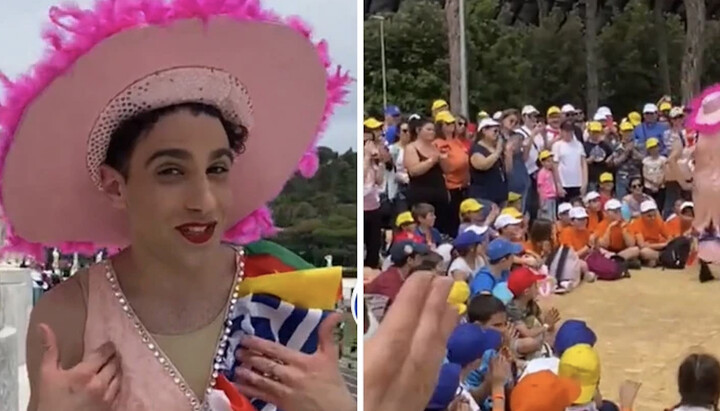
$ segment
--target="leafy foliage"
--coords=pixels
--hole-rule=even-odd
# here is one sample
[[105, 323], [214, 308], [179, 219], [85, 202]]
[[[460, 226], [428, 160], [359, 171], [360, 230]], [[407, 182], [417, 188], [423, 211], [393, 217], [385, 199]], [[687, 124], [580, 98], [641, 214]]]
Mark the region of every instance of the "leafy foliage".
[[341, 155], [326, 147], [320, 147], [318, 151], [320, 167], [317, 173], [311, 180], [296, 176], [288, 182], [283, 191], [271, 205], [276, 225], [283, 229], [273, 240], [295, 252], [309, 262], [317, 266], [326, 266], [325, 255], [333, 256], [333, 264], [351, 267], [356, 267], [357, 208], [356, 201], [357, 152], [349, 150]]
[[[497, 18], [498, 0], [466, 0], [466, 32], [470, 115], [482, 109], [489, 112], [507, 107], [518, 107], [530, 103], [542, 110], [549, 106], [569, 103], [583, 108], [585, 104], [585, 75], [584, 26], [581, 16], [582, 1], [568, 12], [557, 6], [535, 26], [516, 21], [514, 25], [507, 25]], [[429, 0], [404, 1], [398, 13], [386, 18], [384, 25], [386, 42], [388, 101], [409, 112], [428, 113], [430, 101], [448, 97], [449, 77], [446, 23], [444, 12], [437, 2]], [[659, 30], [647, 1], [630, 0], [623, 9], [604, 7], [602, 13], [605, 21], [598, 35], [600, 104], [610, 106], [619, 118], [631, 110], [639, 110], [645, 102], [658, 100], [662, 93], [662, 80], [658, 65], [656, 41]], [[365, 22], [365, 104], [371, 115], [382, 108], [382, 92], [379, 23], [376, 19]], [[674, 14], [666, 14], [664, 22], [668, 49], [672, 95], [680, 97], [680, 66], [683, 53], [684, 27], [681, 18]], [[720, 30], [715, 29], [707, 36], [703, 80], [703, 86], [715, 81], [720, 77]]]

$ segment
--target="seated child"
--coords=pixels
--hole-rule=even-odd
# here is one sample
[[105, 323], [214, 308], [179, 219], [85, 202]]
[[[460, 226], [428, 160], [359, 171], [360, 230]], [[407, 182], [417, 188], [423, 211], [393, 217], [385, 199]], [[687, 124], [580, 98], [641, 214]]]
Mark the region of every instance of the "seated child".
[[541, 371], [527, 375], [525, 378], [521, 379], [513, 390], [510, 397], [510, 409], [513, 411], [555, 411], [564, 410], [572, 405], [575, 399], [580, 395], [581, 391], [580, 384], [574, 380], [560, 377], [554, 373], [549, 371]]
[[547, 357], [551, 355], [552, 351], [550, 344], [552, 341], [555, 328], [560, 319], [558, 310], [554, 308], [543, 314], [536, 300], [539, 294], [537, 282], [544, 280], [545, 276], [538, 274], [526, 267], [518, 267], [513, 270], [508, 277], [507, 286], [514, 298], [507, 304], [507, 313], [510, 323], [515, 326], [521, 339], [517, 344], [517, 352], [520, 357], [528, 360], [539, 357]]
[[457, 410], [459, 403], [463, 402], [467, 403], [467, 399], [461, 395], [456, 395], [460, 384], [460, 375], [462, 367], [456, 364], [450, 363], [446, 363], [441, 366], [437, 384], [431, 397], [429, 402], [425, 408], [425, 411], [452, 411]]
[[666, 411], [717, 410], [717, 405], [720, 400], [720, 362], [713, 356], [709, 354], [699, 353], [694, 353], [686, 357], [680, 365], [677, 378], [678, 384], [678, 390], [681, 398], [680, 403]]
[[485, 263], [480, 246], [486, 241], [486, 236], [479, 234], [473, 230], [468, 230], [459, 234], [457, 238], [453, 241], [453, 250], [455, 257], [450, 265], [447, 273], [457, 281], [471, 281], [478, 270], [485, 265]]
[[681, 207], [685, 201], [681, 198], [675, 201], [673, 205], [673, 212], [669, 215], [665, 221], [669, 223], [675, 219], [681, 212]]
[[585, 195], [583, 202], [587, 212], [588, 218], [587, 229], [592, 233], [603, 218], [601, 207], [600, 196], [597, 192], [591, 191]]
[[611, 199], [605, 205], [605, 219], [601, 221], [593, 232], [591, 241], [599, 248], [607, 251], [611, 254], [615, 254], [628, 261], [638, 259], [640, 255], [640, 249], [636, 246], [635, 237], [627, 228], [627, 224], [623, 219], [621, 211], [622, 205], [619, 200]]
[[487, 247], [487, 251], [488, 265], [481, 268], [470, 282], [471, 296], [479, 294], [491, 294], [496, 285], [502, 282], [506, 282], [515, 256], [522, 252], [522, 246], [508, 241], [502, 238], [498, 238], [491, 241]]
[[507, 207], [508, 208], [513, 208], [519, 212], [521, 214], [523, 210], [522, 205], [522, 195], [514, 192], [509, 192], [508, 196]]
[[458, 235], [466, 230], [467, 227], [471, 225], [483, 225], [484, 221], [482, 214], [483, 206], [480, 202], [472, 198], [469, 198], [462, 201], [459, 208], [460, 220], [461, 222], [458, 231]]
[[614, 178], [612, 173], [606, 172], [599, 175], [599, 198], [601, 205], [601, 209], [603, 209], [607, 201], [613, 198], [614, 182]]
[[676, 214], [672, 214], [666, 222], [666, 228], [670, 238], [674, 238], [682, 236], [693, 236], [693, 229], [692, 224], [694, 217], [694, 204], [691, 202], [683, 202], [679, 199], [680, 204], [677, 208]]
[[590, 232], [587, 227], [588, 221], [588, 214], [584, 207], [574, 207], [570, 210], [569, 214], [572, 224], [571, 226], [563, 230], [560, 235], [560, 244], [569, 247], [577, 253], [579, 257], [583, 259], [589, 255], [591, 250], [590, 237]]
[[592, 346], [596, 344], [597, 338], [593, 330], [589, 328], [584, 321], [570, 319], [564, 322], [556, 332], [554, 344], [553, 348], [554, 352], [554, 356], [549, 358], [540, 358], [527, 362], [526, 366], [520, 378], [521, 379], [527, 375], [536, 372], [546, 370], [557, 374], [561, 357], [567, 349], [578, 344], [586, 344]]
[[442, 236], [438, 230], [434, 228], [436, 218], [435, 214], [435, 210], [432, 205], [425, 203], [418, 203], [411, 209], [413, 218], [417, 223], [415, 234], [421, 238], [423, 243], [434, 249], [443, 242]]
[[559, 204], [557, 212], [557, 221], [555, 224], [555, 231], [554, 236], [556, 244], [559, 244], [559, 240], [561, 232], [566, 228], [571, 226], [571, 220], [569, 216], [569, 212], [573, 206], [569, 203], [566, 202]]
[[468, 323], [460, 324], [454, 329], [447, 342], [447, 361], [461, 366], [460, 379], [461, 395], [467, 398], [472, 409], [479, 409], [478, 404], [483, 403], [487, 396], [487, 391], [482, 392], [480, 388], [469, 388], [465, 382], [467, 376], [481, 365], [483, 357], [486, 351], [493, 350], [497, 352], [500, 348], [502, 343], [502, 334], [496, 330], [490, 329], [484, 329], [474, 324]]
[[665, 223], [658, 214], [656, 203], [652, 200], [646, 200], [641, 203], [640, 211], [642, 216], [633, 220], [628, 229], [635, 235], [638, 247], [640, 248], [640, 257], [643, 263], [651, 267], [656, 267], [661, 252], [667, 245], [670, 238], [666, 228]]
[[619, 411], [619, 408], [613, 403], [608, 401], [604, 401], [599, 391], [599, 386], [601, 370], [599, 357], [595, 349], [591, 346], [587, 344], [578, 344], [566, 349], [560, 359], [558, 370], [558, 376], [575, 380], [579, 382], [581, 387], [581, 391], [579, 395], [573, 402], [571, 407], [566, 408], [566, 411]]
[[[525, 231], [523, 228], [524, 221], [515, 216], [502, 212], [495, 221], [495, 228], [499, 234], [498, 238], [502, 238], [506, 240], [520, 245], [524, 243]], [[517, 256], [513, 258], [513, 263], [537, 267], [541, 263], [531, 256]]]
[[423, 238], [416, 234], [416, 230], [417, 226], [410, 210], [399, 214], [396, 218], [396, 230], [393, 236], [391, 245], [396, 242], [407, 240], [417, 242], [423, 242]]

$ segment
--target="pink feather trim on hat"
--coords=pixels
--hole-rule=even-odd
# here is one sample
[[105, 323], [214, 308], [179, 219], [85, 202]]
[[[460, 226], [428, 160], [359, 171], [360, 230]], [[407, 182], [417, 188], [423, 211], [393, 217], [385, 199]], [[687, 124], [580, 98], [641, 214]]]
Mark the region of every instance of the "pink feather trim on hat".
[[[29, 72], [12, 81], [0, 73], [0, 84], [6, 91], [4, 100], [0, 105], [0, 184], [2, 184], [2, 172], [16, 130], [28, 105], [55, 79], [65, 74], [82, 55], [107, 38], [126, 29], [152, 25], [163, 26], [182, 19], [199, 18], [206, 22], [213, 16], [226, 16], [241, 21], [260, 21], [286, 24], [312, 41], [311, 29], [298, 17], [283, 18], [269, 10], [263, 9], [259, 0], [173, 0], [169, 2], [161, 0], [101, 0], [95, 3], [94, 9], [84, 10], [75, 5], [50, 8], [49, 16], [51, 23], [43, 30], [42, 37], [47, 43], [48, 49], [41, 61], [35, 64]], [[327, 99], [315, 139], [298, 164], [298, 170], [303, 177], [311, 177], [318, 169], [316, 145], [336, 107], [344, 103], [348, 91], [347, 87], [353, 79], [339, 67], [333, 66], [330, 60], [327, 43], [323, 40], [313, 43], [328, 74], [326, 85]], [[265, 206], [253, 212], [225, 232], [224, 240], [239, 244], [245, 244], [276, 233], [269, 208]], [[32, 243], [13, 233], [11, 222], [3, 216], [6, 227], [6, 243], [1, 251], [19, 253], [42, 259], [44, 246], [57, 246], [62, 252], [90, 254], [106, 247], [100, 244], [69, 242], [55, 245]]]
[[711, 135], [720, 131], [720, 121], [713, 123], [699, 123], [698, 118], [702, 112], [703, 108], [703, 102], [705, 98], [713, 94], [720, 93], [720, 84], [716, 84], [707, 88], [689, 104], [692, 112], [688, 119], [688, 124], [689, 128], [696, 130], [702, 134], [707, 135]]

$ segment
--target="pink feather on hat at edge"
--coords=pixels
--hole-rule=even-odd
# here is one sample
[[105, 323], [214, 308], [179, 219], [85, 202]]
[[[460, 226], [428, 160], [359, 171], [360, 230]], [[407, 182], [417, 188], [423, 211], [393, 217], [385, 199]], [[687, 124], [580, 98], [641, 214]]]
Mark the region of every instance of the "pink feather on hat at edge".
[[[206, 23], [213, 16], [225, 16], [241, 21], [259, 21], [285, 24], [312, 41], [311, 29], [298, 17], [283, 18], [273, 12], [262, 8], [259, 0], [173, 0], [169, 2], [161, 0], [98, 0], [92, 10], [84, 10], [75, 5], [67, 5], [51, 8], [49, 14], [51, 22], [43, 31], [42, 36], [49, 47], [44, 56], [30, 71], [13, 82], [0, 72], [0, 83], [6, 91], [4, 100], [0, 105], [0, 184], [2, 184], [2, 172], [16, 130], [28, 105], [51, 83], [66, 72], [82, 55], [107, 38], [126, 29], [154, 25], [162, 26], [178, 20], [198, 17]], [[323, 40], [313, 43], [328, 75], [326, 83], [327, 99], [315, 139], [298, 163], [298, 172], [306, 178], [314, 175], [319, 167], [316, 149], [317, 140], [324, 131], [336, 107], [344, 103], [348, 91], [347, 87], [353, 79], [338, 66], [333, 66], [330, 60], [327, 43]], [[11, 252], [42, 259], [44, 246], [55, 246], [65, 253], [93, 254], [103, 248], [117, 249], [116, 245], [103, 245], [86, 242], [67, 242], [52, 245], [29, 242], [14, 232], [10, 221], [2, 214], [6, 228], [6, 242], [2, 249], [3, 253]], [[225, 232], [224, 240], [239, 244], [246, 244], [276, 233], [269, 207], [263, 206], [241, 220]], [[2, 204], [2, 193], [0, 189], [0, 204]]]
[[706, 123], [698, 123], [697, 119], [703, 108], [703, 100], [710, 95], [717, 93], [720, 93], [720, 84], [716, 84], [705, 89], [698, 97], [694, 98], [690, 104], [692, 111], [688, 119], [688, 127], [705, 135], [712, 135], [720, 131], [720, 122], [710, 124]]

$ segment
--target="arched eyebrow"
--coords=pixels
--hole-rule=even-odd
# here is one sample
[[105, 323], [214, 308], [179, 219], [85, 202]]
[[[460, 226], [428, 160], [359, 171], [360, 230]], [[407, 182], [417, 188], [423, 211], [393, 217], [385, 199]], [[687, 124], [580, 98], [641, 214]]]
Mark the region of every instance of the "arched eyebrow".
[[[187, 150], [175, 148], [169, 148], [156, 151], [149, 157], [145, 164], [146, 168], [155, 160], [161, 157], [170, 157], [182, 160], [192, 160], [192, 154]], [[209, 158], [210, 162], [216, 160], [222, 157], [227, 157], [231, 162], [234, 158], [233, 152], [227, 148], [221, 148], [215, 150], [210, 153]]]

